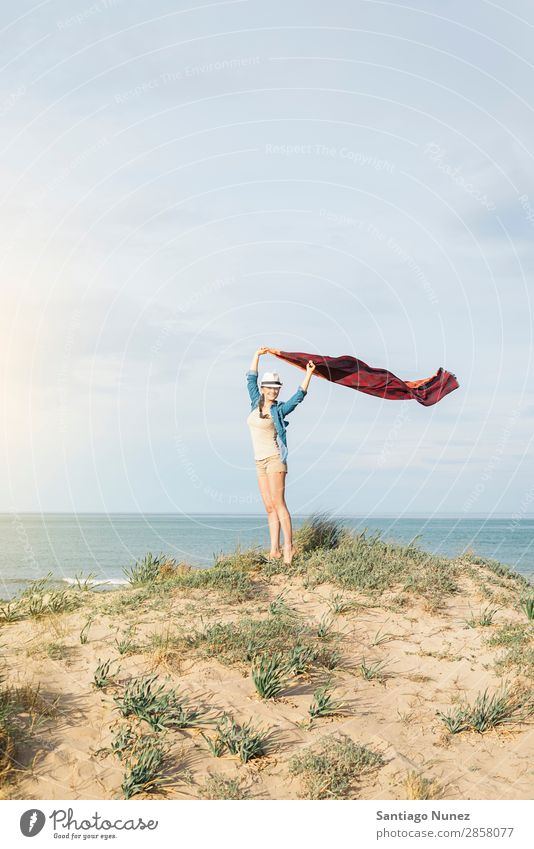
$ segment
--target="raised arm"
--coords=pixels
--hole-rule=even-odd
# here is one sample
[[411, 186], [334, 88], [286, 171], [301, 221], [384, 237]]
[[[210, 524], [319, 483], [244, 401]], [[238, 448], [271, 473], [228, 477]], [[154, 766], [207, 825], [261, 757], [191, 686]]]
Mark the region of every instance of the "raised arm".
[[270, 349], [266, 347], [260, 347], [255, 353], [252, 360], [250, 369], [246, 372], [247, 380], [247, 386], [251, 403], [252, 409], [257, 405], [260, 399], [260, 394], [258, 386], [258, 373], [259, 357]]
[[311, 379], [311, 377], [316, 367], [312, 360], [307, 362], [306, 370], [306, 374], [304, 379], [301, 385], [302, 389], [306, 392]]
[[280, 406], [282, 414], [284, 416], [292, 412], [299, 403], [303, 400], [307, 393], [307, 388], [311, 379], [312, 374], [315, 369], [315, 364], [310, 360], [307, 365], [305, 378], [295, 393], [286, 402], [282, 402]]
[[250, 368], [251, 371], [258, 371], [259, 357], [269, 351], [269, 347], [260, 347], [253, 356]]

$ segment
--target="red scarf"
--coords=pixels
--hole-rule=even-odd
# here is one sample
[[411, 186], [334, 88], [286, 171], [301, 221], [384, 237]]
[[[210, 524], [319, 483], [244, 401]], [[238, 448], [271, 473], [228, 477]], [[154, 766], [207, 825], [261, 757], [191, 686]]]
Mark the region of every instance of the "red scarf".
[[348, 355], [333, 357], [297, 352], [287, 352], [274, 349], [268, 349], [272, 354], [304, 370], [308, 361], [312, 360], [317, 366], [313, 374], [335, 383], [343, 385], [379, 397], [394, 400], [405, 400], [414, 399], [424, 406], [430, 406], [436, 403], [459, 386], [456, 376], [440, 367], [436, 373], [425, 379], [414, 381], [404, 381], [385, 369], [373, 368], [361, 360]]

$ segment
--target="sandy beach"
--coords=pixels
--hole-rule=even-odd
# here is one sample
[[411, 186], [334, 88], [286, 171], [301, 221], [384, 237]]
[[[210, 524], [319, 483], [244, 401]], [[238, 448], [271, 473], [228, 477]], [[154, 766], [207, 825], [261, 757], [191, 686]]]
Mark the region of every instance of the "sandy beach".
[[[185, 564], [148, 558], [130, 587], [102, 593], [83, 585], [64, 591], [39, 585], [15, 602], [1, 604], [0, 794], [3, 799], [224, 798], [283, 799], [314, 798], [390, 799], [530, 799], [534, 780], [533, 692], [534, 624], [527, 611], [533, 587], [506, 567], [467, 554], [452, 561], [348, 533], [333, 544], [318, 546], [308, 526], [296, 541], [299, 554], [289, 568], [254, 549], [223, 558], [201, 576]], [[249, 758], [233, 747], [229, 725], [242, 730], [248, 721], [262, 738]], [[142, 786], [143, 762], [145, 745], [159, 753], [152, 762], [155, 783]], [[504, 704], [476, 711], [476, 698], [504, 692]], [[157, 693], [143, 714], [135, 680]]]

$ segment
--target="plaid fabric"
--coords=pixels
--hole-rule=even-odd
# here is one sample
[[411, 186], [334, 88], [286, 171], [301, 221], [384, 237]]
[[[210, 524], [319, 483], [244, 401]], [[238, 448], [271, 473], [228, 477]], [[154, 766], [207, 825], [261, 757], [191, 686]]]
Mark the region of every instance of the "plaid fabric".
[[374, 396], [394, 400], [405, 400], [414, 399], [424, 406], [430, 406], [436, 403], [446, 395], [460, 386], [455, 375], [441, 368], [433, 375], [425, 379], [414, 381], [404, 381], [385, 369], [372, 368], [363, 361], [347, 355], [332, 357], [299, 352], [289, 352], [270, 349], [272, 354], [304, 370], [308, 361], [312, 360], [316, 365], [314, 376], [318, 376], [335, 383], [349, 387]]

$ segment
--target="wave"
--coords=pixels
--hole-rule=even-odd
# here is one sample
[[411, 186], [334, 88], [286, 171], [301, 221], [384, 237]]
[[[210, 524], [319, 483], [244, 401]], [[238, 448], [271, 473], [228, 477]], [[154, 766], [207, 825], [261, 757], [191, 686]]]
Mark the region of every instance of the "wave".
[[[100, 578], [96, 577], [98, 578], [87, 579], [88, 585], [95, 584], [127, 585], [129, 583], [127, 579], [123, 578]], [[62, 582], [73, 585], [78, 583], [78, 580], [75, 578], [65, 577], [63, 578], [59, 578], [53, 579], [59, 582]], [[85, 579], [81, 579], [81, 583], [85, 583]]]
[[[115, 585], [121, 585], [128, 584], [127, 578], [108, 578], [103, 576], [89, 579], [89, 578], [80, 577], [80, 583], [97, 584], [107, 583]], [[41, 578], [29, 577], [0, 577], [0, 584], [31, 584], [46, 577], [44, 574]], [[78, 583], [76, 577], [57, 576], [53, 575], [47, 579], [53, 584], [64, 583], [71, 585]]]

